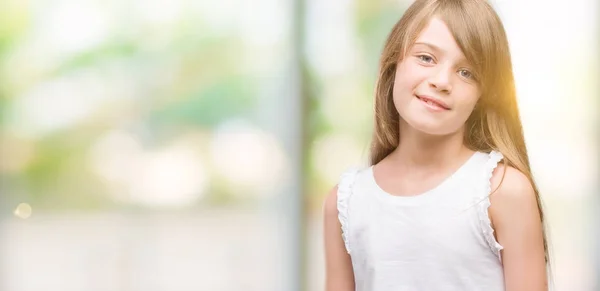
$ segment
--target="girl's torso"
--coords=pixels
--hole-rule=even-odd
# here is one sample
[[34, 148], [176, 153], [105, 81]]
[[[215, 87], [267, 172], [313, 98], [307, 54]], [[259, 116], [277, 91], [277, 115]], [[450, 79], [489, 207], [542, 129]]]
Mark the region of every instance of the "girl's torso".
[[347, 251], [351, 254], [357, 291], [420, 290], [504, 290], [503, 275], [500, 253], [501, 247], [495, 240], [488, 213], [491, 175], [494, 169], [502, 158], [501, 153], [494, 152], [488, 153], [477, 152], [454, 173], [435, 188], [416, 196], [394, 196], [381, 189], [375, 181], [372, 166], [366, 169], [349, 171], [343, 175], [338, 187], [338, 211]]

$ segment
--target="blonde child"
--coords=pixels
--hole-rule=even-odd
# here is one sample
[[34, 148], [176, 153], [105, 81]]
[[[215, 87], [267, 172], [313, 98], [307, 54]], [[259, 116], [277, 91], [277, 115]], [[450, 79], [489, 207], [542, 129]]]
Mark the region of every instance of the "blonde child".
[[383, 49], [375, 95], [375, 125], [370, 154], [370, 167], [344, 173], [339, 183], [326, 197], [324, 205], [324, 230], [327, 291], [382, 291], [417, 290], [528, 291], [547, 290], [547, 250], [542, 211], [537, 189], [532, 177], [518, 111], [509, 47], [502, 23], [490, 4], [483, 0], [416, 0], [392, 29]]

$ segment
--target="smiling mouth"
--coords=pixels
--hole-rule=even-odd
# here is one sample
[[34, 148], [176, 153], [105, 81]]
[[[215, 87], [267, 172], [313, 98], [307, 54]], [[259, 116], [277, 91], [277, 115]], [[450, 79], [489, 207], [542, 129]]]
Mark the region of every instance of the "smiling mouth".
[[451, 110], [447, 106], [441, 103], [440, 103], [433, 99], [426, 96], [423, 96], [415, 95], [416, 99], [417, 98], [424, 103], [430, 108], [436, 110]]

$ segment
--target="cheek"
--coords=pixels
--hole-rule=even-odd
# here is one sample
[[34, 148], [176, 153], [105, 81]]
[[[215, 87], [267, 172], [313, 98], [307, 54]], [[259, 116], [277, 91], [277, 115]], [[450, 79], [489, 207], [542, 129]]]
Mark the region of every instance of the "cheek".
[[461, 115], [461, 119], [465, 119], [465, 120], [470, 116], [473, 111], [475, 106], [479, 100], [479, 96], [477, 90], [467, 90], [460, 96], [464, 96], [460, 103], [459, 115]]
[[420, 71], [409, 63], [400, 63], [395, 73], [394, 83], [393, 90], [393, 97], [396, 102], [406, 99], [412, 95], [412, 93], [419, 84], [423, 78], [420, 75]]
[[466, 96], [470, 96], [466, 99], [468, 105], [471, 109], [472, 110], [478, 102], [480, 98], [481, 94], [481, 93], [478, 86], [473, 86], [467, 90]]
[[476, 104], [479, 98], [478, 97], [476, 94], [477, 93], [470, 93], [471, 97], [466, 98], [466, 99], [464, 102], [464, 106], [466, 111], [472, 111]]

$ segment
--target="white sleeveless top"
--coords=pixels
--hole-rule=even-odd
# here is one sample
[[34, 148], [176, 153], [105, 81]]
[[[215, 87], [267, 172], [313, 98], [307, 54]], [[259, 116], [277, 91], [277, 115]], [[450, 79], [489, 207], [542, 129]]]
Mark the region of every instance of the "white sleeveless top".
[[356, 291], [414, 291], [418, 290], [455, 291], [497, 291], [504, 290], [504, 282], [500, 251], [502, 247], [495, 239], [488, 212], [492, 172], [503, 157], [501, 153], [493, 151], [489, 153], [477, 152], [452, 175], [435, 188], [417, 196], [394, 196], [382, 190], [375, 182], [372, 167], [366, 169], [349, 171], [343, 174], [339, 184], [337, 206], [346, 250], [350, 254], [354, 273]]

